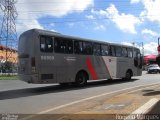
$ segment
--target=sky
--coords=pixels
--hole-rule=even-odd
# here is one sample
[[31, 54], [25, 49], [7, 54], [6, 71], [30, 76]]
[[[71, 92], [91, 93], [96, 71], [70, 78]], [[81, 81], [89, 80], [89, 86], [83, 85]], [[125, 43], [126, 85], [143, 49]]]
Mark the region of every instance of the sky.
[[[57, 32], [68, 35], [97, 40], [110, 42], [123, 44], [128, 45], [133, 45], [133, 43], [140, 47], [143, 42], [144, 48], [144, 55], [153, 54], [157, 54], [157, 43], [159, 35], [160, 29], [160, 0], [18, 0], [15, 4], [18, 14], [17, 20], [16, 21], [16, 25], [18, 36], [23, 32], [30, 29], [36, 28], [54, 31]], [[1, 19], [3, 14], [0, 12]]]

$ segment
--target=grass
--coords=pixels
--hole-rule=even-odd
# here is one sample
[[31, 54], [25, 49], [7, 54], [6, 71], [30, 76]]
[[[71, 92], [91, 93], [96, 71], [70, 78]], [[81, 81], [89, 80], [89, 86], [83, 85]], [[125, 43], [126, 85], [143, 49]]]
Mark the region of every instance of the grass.
[[0, 75], [0, 80], [18, 80], [18, 76], [16, 75]]

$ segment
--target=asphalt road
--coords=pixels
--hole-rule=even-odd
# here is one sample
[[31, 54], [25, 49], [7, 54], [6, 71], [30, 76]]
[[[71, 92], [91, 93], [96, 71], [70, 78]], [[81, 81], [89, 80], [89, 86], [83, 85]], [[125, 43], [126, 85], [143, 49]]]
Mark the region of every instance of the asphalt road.
[[[62, 87], [57, 84], [43, 85], [39, 85], [29, 84], [22, 81], [16, 80], [10, 81], [12, 80], [0, 81], [0, 113], [4, 113], [25, 114], [34, 114], [42, 112], [47, 110], [50, 109], [72, 103], [76, 101], [80, 101], [80, 100], [99, 95], [106, 93], [109, 93], [119, 91], [120, 93], [120, 90], [138, 86], [143, 85], [147, 85], [156, 83], [160, 83], [160, 74], [147, 74], [143, 71], [143, 75], [139, 77], [134, 77], [131, 81], [115, 80], [110, 82], [110, 81], [89, 82], [87, 86], [82, 88], [72, 87], [74, 86]], [[111, 94], [107, 96], [109, 97], [113, 96]], [[54, 109], [53, 111], [49, 111], [54, 114]]]

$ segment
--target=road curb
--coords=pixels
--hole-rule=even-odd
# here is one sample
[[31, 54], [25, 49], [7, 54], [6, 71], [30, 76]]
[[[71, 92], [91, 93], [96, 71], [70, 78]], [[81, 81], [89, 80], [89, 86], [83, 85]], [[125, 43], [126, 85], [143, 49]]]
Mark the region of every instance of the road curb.
[[155, 105], [156, 107], [156, 105], [159, 101], [159, 99], [155, 98], [150, 99], [147, 103], [146, 103], [142, 106], [140, 107], [129, 115], [130, 116], [128, 116], [123, 120], [136, 120], [140, 115], [144, 115], [148, 113], [150, 109], [151, 111], [152, 107], [153, 109]]

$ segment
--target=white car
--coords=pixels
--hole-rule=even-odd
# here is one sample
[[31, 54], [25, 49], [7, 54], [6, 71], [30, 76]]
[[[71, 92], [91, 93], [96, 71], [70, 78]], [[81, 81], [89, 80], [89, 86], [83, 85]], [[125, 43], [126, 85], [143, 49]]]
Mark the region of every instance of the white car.
[[160, 66], [159, 68], [158, 64], [152, 64], [148, 66], [147, 72], [150, 73], [160, 73]]

